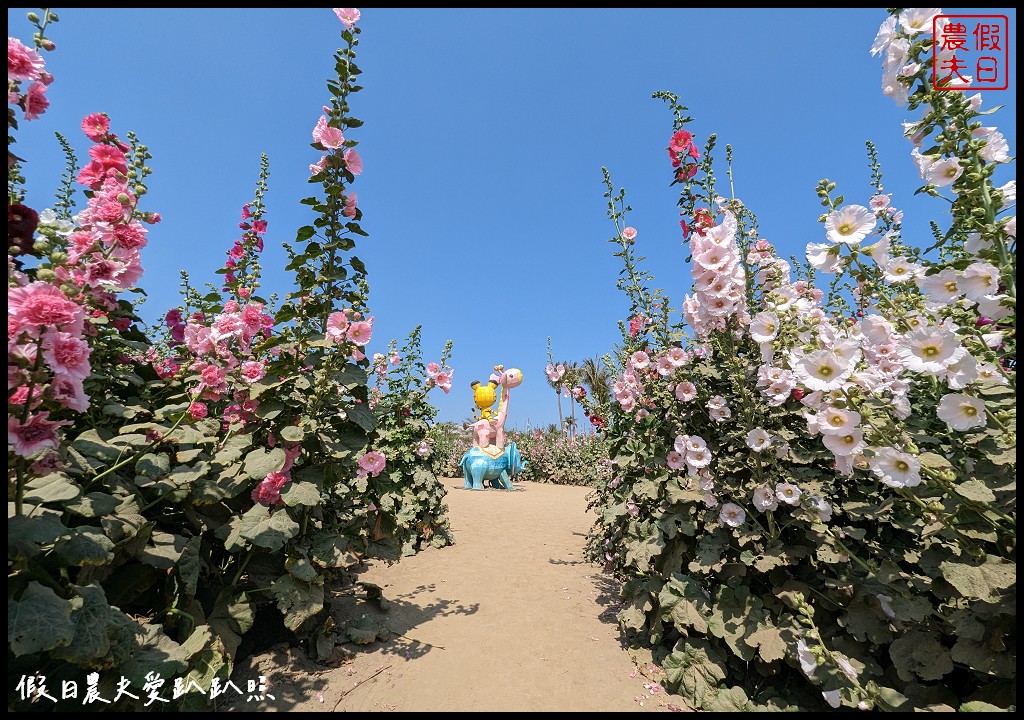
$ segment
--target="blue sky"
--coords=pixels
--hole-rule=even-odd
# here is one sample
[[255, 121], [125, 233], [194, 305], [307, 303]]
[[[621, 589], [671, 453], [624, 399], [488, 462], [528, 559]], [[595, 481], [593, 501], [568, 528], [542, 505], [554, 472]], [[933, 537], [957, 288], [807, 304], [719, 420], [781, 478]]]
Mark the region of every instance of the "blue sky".
[[[447, 339], [454, 341], [452, 393], [432, 393], [441, 420], [463, 421], [472, 407], [471, 380], [486, 380], [495, 362], [521, 368], [525, 379], [513, 396], [509, 423], [521, 428], [557, 422], [556, 397], [544, 379], [548, 336], [558, 359], [581, 361], [608, 351], [620, 338], [617, 324], [629, 307], [615, 285], [620, 266], [608, 241], [615, 229], [605, 215], [601, 167], [609, 167], [616, 187], [626, 187], [640, 253], [676, 308], [691, 285], [666, 150], [673, 120], [666, 105], [649, 97], [658, 89], [677, 93], [696, 120], [689, 128], [701, 146], [711, 132], [733, 146], [736, 193], [759, 217], [761, 232], [785, 257], [824, 237], [814, 185], [825, 176], [836, 182], [849, 203], [866, 204], [871, 193], [864, 141], [876, 143], [893, 203], [904, 210], [904, 237], [928, 241], [930, 218], [945, 226], [942, 201], [912, 196], [919, 182], [900, 123], [919, 118], [880, 93], [881, 62], [868, 51], [885, 12], [879, 9], [759, 10], [751, 9], [363, 9], [358, 59], [365, 89], [351, 98], [352, 113], [366, 125], [345, 135], [356, 140], [366, 169], [356, 184], [367, 233], [354, 251], [367, 264], [375, 325], [371, 353], [422, 324], [424, 360], [436, 359]], [[318, 158], [309, 136], [324, 103], [342, 28], [330, 9], [56, 9], [61, 21], [48, 33], [58, 47], [45, 58], [56, 79], [48, 94], [52, 108], [38, 120], [20, 124], [15, 151], [27, 160], [28, 204], [40, 208], [50, 205], [64, 163], [53, 131], [62, 132], [84, 158], [89, 144], [78, 128], [84, 114], [107, 111], [119, 136], [133, 129], [154, 155], [145, 209], [163, 214], [144, 251], [145, 318], [153, 320], [178, 303], [179, 268], [188, 270], [194, 283], [212, 282], [236, 236], [240, 206], [252, 197], [262, 152], [270, 161], [264, 291], [289, 291], [282, 244], [312, 219], [298, 200], [310, 194], [308, 165]], [[1015, 10], [946, 8], [945, 13], [1006, 14], [1009, 18], [1010, 88], [983, 93], [986, 107], [1006, 105], [993, 119], [1016, 152]], [[9, 34], [30, 42], [25, 9], [9, 9]]]

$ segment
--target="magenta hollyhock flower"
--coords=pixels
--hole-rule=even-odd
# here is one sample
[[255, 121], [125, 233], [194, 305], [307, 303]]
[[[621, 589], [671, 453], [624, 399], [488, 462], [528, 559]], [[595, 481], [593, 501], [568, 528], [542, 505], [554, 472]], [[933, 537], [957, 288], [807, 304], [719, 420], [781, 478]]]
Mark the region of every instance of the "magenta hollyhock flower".
[[82, 121], [81, 128], [87, 137], [95, 142], [100, 142], [109, 131], [109, 117], [104, 113], [94, 113], [86, 116]]
[[318, 142], [326, 148], [331, 149], [338, 149], [344, 144], [344, 138], [342, 131], [329, 125], [326, 116], [321, 116], [313, 130], [312, 135], [314, 142]]
[[71, 376], [66, 375], [54, 377], [50, 387], [50, 394], [53, 400], [72, 410], [83, 412], [88, 409], [90, 403], [88, 395], [84, 392], [83, 379]]
[[8, 78], [17, 82], [38, 80], [44, 68], [44, 61], [41, 55], [35, 50], [24, 45], [18, 39], [8, 36]]
[[39, 81], [31, 85], [24, 97], [25, 119], [30, 120], [37, 119], [40, 115], [45, 113], [50, 104], [48, 99], [44, 96], [48, 87]]
[[372, 319], [369, 321], [359, 321], [349, 324], [346, 336], [350, 341], [359, 346], [365, 346], [370, 340], [372, 333]]
[[68, 333], [50, 329], [43, 337], [43, 357], [54, 372], [59, 375], [65, 375], [84, 380], [91, 372], [89, 360], [91, 350], [86, 342]]
[[338, 18], [344, 25], [346, 29], [350, 29], [357, 23], [361, 16], [359, 9], [355, 8], [332, 8]]
[[190, 404], [188, 411], [192, 418], [198, 420], [207, 417], [208, 413], [208, 406], [204, 403], [199, 401], [195, 401]]
[[9, 438], [9, 445], [17, 455], [26, 458], [45, 448], [57, 449], [59, 442], [57, 434], [57, 428], [63, 425], [72, 424], [68, 421], [52, 421], [48, 419], [49, 412], [44, 411], [29, 417], [26, 423], [22, 424], [18, 418], [10, 417], [8, 422]]
[[361, 175], [363, 171], [363, 164], [361, 158], [355, 149], [346, 149], [343, 155], [345, 165], [349, 172], [356, 176]]
[[383, 470], [386, 464], [386, 459], [383, 453], [376, 451], [371, 451], [360, 457], [358, 461], [359, 466], [367, 473], [375, 477]]

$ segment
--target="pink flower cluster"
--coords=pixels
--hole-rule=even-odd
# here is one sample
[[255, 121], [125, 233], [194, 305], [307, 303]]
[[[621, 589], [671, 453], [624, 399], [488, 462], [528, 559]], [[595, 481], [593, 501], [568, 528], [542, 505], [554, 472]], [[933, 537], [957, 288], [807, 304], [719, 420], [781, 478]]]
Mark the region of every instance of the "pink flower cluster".
[[445, 367], [443, 370], [439, 364], [435, 362], [427, 363], [426, 371], [428, 379], [426, 385], [428, 390], [435, 386], [440, 387], [446, 395], [449, 393], [452, 385], [453, 369]]
[[[21, 106], [26, 120], [36, 119], [48, 109], [49, 101], [46, 97], [47, 88], [53, 81], [53, 76], [44, 69], [45, 65], [42, 57], [37, 50], [26, 46], [17, 39], [9, 36], [8, 41], [8, 76], [9, 82], [8, 99], [9, 105]], [[30, 84], [25, 92], [21, 91], [22, 83]]]
[[737, 223], [735, 216], [727, 210], [723, 222], [706, 230], [703, 234], [694, 233], [691, 243], [693, 260], [694, 294], [685, 296], [683, 306], [684, 316], [698, 338], [707, 338], [712, 331], [724, 329], [730, 317], [735, 315], [744, 326], [749, 320], [746, 314], [745, 271], [741, 261], [736, 239]]
[[258, 215], [254, 217], [249, 203], [242, 207], [242, 216], [239, 226], [243, 231], [241, 238], [237, 239], [232, 247], [228, 252], [228, 258], [224, 265], [226, 270], [224, 292], [234, 292], [242, 299], [248, 298], [251, 293], [251, 289], [240, 285], [236, 273], [240, 271], [247, 271], [254, 262], [256, 256], [264, 251], [264, 235], [267, 230], [267, 222]]
[[632, 353], [623, 374], [614, 381], [612, 388], [613, 395], [623, 412], [631, 413], [638, 408], [635, 418], [638, 422], [649, 413], [648, 407], [653, 407], [652, 401], [644, 398], [646, 384], [663, 380], [673, 380], [677, 370], [689, 363], [692, 358], [690, 353], [679, 347], [670, 347], [652, 358], [646, 350], [639, 350]]
[[340, 343], [347, 341], [356, 346], [353, 350], [352, 355], [353, 359], [357, 361], [364, 359], [365, 355], [360, 348], [365, 347], [371, 339], [374, 319], [372, 316], [364, 318], [360, 313], [350, 308], [345, 308], [344, 310], [333, 312], [329, 315], [326, 323], [325, 332], [326, 337], [333, 342]]
[[[290, 471], [300, 452], [300, 446], [296, 444], [285, 448], [286, 461], [281, 470], [268, 473], [252, 492], [251, 496], [253, 501], [268, 506], [283, 506], [284, 502], [281, 498], [281, 492], [284, 487], [291, 479]], [[273, 447], [273, 436], [269, 436], [267, 443]]]

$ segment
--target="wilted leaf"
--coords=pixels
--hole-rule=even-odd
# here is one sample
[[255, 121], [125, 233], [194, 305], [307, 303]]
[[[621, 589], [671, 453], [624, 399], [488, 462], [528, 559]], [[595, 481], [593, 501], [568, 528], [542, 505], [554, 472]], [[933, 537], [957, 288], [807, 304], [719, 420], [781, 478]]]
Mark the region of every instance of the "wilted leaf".
[[9, 597], [8, 602], [8, 635], [9, 649], [16, 656], [52, 649], [70, 643], [74, 637], [75, 627], [71, 619], [72, 606], [70, 602], [57, 596], [53, 590], [35, 581], [31, 581], [19, 600]]
[[361, 614], [356, 620], [349, 623], [345, 628], [345, 634], [352, 643], [363, 645], [371, 643], [378, 639], [385, 640], [390, 639], [390, 631], [383, 625], [375, 619], [365, 614]]

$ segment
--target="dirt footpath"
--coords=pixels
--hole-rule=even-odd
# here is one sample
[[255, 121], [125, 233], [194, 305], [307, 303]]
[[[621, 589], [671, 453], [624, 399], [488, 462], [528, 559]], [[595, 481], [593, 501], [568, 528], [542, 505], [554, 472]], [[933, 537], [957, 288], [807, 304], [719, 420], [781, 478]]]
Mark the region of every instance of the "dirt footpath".
[[521, 482], [516, 492], [462, 490], [462, 479], [444, 479], [455, 545], [441, 549], [430, 549], [394, 565], [374, 564], [359, 578], [380, 585], [391, 607], [381, 618], [393, 635], [389, 642], [342, 646], [352, 654], [335, 667], [322, 668], [305, 659], [301, 650], [280, 647], [248, 660], [236, 670], [236, 681], [263, 674], [276, 700], [237, 702], [222, 710], [373, 711], [657, 711], [686, 709], [683, 701], [658, 687], [659, 670], [646, 666], [638, 668], [623, 645], [613, 616], [617, 608], [616, 585], [596, 566], [583, 560], [583, 549], [593, 516], [586, 508], [587, 488]]

